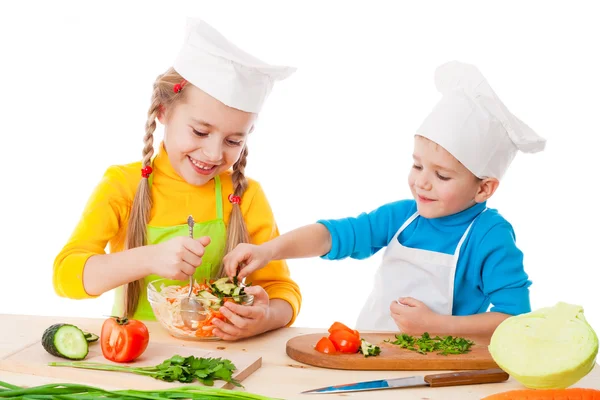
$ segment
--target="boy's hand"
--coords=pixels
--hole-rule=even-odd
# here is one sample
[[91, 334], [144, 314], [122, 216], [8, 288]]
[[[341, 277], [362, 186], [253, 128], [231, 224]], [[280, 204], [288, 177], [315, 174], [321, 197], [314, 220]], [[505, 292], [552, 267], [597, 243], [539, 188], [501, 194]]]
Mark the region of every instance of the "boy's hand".
[[426, 331], [431, 332], [438, 332], [441, 328], [439, 325], [441, 315], [434, 312], [422, 302], [411, 297], [405, 297], [391, 303], [390, 307], [391, 315], [401, 332], [409, 334], [421, 334]]
[[[238, 279], [242, 280], [251, 273], [265, 266], [269, 262], [271, 261], [271, 256], [264, 246], [260, 245], [259, 246], [245, 243], [241, 243], [236, 247], [223, 258], [223, 263], [225, 272], [228, 277], [232, 278], [237, 275]], [[238, 273], [238, 265], [240, 269]]]

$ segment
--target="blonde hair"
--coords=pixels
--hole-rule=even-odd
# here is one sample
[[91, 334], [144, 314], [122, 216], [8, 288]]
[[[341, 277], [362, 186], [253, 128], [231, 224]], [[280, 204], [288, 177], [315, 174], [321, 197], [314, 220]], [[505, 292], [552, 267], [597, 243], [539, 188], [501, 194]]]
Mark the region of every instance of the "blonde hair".
[[[158, 115], [182, 100], [185, 94], [185, 89], [190, 83], [186, 83], [179, 92], [174, 91], [174, 86], [181, 83], [184, 78], [172, 68], [169, 68], [166, 72], [158, 76], [154, 83], [150, 106], [148, 112], [148, 116], [145, 126], [144, 145], [142, 153], [142, 168], [149, 166], [154, 153], [153, 142], [153, 135], [156, 128], [156, 120]], [[142, 178], [139, 183], [133, 201], [128, 222], [125, 245], [125, 249], [130, 249], [147, 245], [147, 225], [149, 221], [152, 201], [148, 179]], [[226, 252], [230, 251], [240, 243], [250, 241], [241, 209], [240, 204], [234, 204], [227, 230], [227, 239]], [[131, 319], [137, 309], [144, 282], [144, 278], [125, 284], [124, 297], [124, 316]], [[232, 178], [234, 191], [233, 195], [242, 197], [248, 186], [247, 180], [244, 174], [248, 151], [246, 145], [238, 160], [233, 166]], [[224, 273], [222, 265], [219, 272], [219, 278]]]

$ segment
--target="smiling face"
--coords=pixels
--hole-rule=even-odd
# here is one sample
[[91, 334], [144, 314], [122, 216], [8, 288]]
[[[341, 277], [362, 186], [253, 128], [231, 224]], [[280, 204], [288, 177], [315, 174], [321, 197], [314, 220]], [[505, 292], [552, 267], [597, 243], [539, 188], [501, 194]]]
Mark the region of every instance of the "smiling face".
[[189, 184], [199, 186], [205, 184], [215, 176], [229, 169], [239, 158], [256, 118], [256, 114], [242, 111], [227, 106], [191, 84], [187, 84], [185, 90], [181, 93], [182, 99], [166, 109], [164, 113], [159, 116], [159, 120], [164, 126], [164, 145], [171, 164], [176, 172]]
[[426, 218], [437, 218], [454, 214], [462, 211], [477, 203], [487, 200], [494, 192], [498, 184], [497, 179], [479, 179], [446, 150], [434, 142], [420, 136], [415, 137], [413, 157], [414, 163], [409, 174], [408, 181], [410, 189], [417, 204], [419, 214]]

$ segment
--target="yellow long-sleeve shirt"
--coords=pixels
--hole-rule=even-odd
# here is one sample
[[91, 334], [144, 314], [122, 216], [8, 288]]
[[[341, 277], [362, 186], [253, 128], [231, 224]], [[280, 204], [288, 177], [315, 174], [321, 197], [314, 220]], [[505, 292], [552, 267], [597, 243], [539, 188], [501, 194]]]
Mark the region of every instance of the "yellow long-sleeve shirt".
[[[141, 177], [141, 162], [109, 167], [87, 202], [80, 220], [67, 243], [56, 257], [53, 270], [53, 285], [56, 293], [62, 297], [80, 299], [98, 297], [87, 294], [83, 285], [83, 271], [87, 259], [93, 255], [105, 253], [107, 243], [112, 253], [123, 250], [128, 218], [136, 189]], [[194, 215], [196, 222], [213, 220], [216, 215], [216, 205], [214, 180], [200, 187], [190, 185], [174, 171], [162, 144], [153, 163], [153, 180], [151, 191], [153, 204], [149, 224], [155, 226], [169, 226], [186, 223], [188, 214]], [[252, 244], [261, 244], [279, 235], [271, 208], [259, 183], [248, 178], [248, 187], [242, 198], [241, 207]], [[294, 322], [300, 309], [302, 297], [298, 286], [291, 278], [286, 261], [278, 260], [251, 274], [247, 279], [254, 285], [262, 286], [272, 299], [282, 299], [290, 303], [294, 312], [288, 326]], [[229, 220], [232, 206], [226, 197], [234, 191], [230, 170], [221, 175], [223, 211], [225, 223]]]

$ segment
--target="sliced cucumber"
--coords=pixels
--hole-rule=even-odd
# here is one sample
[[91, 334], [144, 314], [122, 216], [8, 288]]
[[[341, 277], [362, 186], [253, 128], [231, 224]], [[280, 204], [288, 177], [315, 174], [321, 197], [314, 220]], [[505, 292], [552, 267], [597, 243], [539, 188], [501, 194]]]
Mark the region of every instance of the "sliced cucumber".
[[44, 331], [41, 342], [45, 350], [52, 355], [63, 358], [74, 360], [81, 360], [85, 358], [89, 351], [89, 344], [82, 330], [71, 324], [59, 323], [51, 326]]
[[91, 343], [92, 342], [96, 342], [99, 338], [99, 336], [93, 333], [87, 332], [84, 331], [84, 335], [87, 341]]

